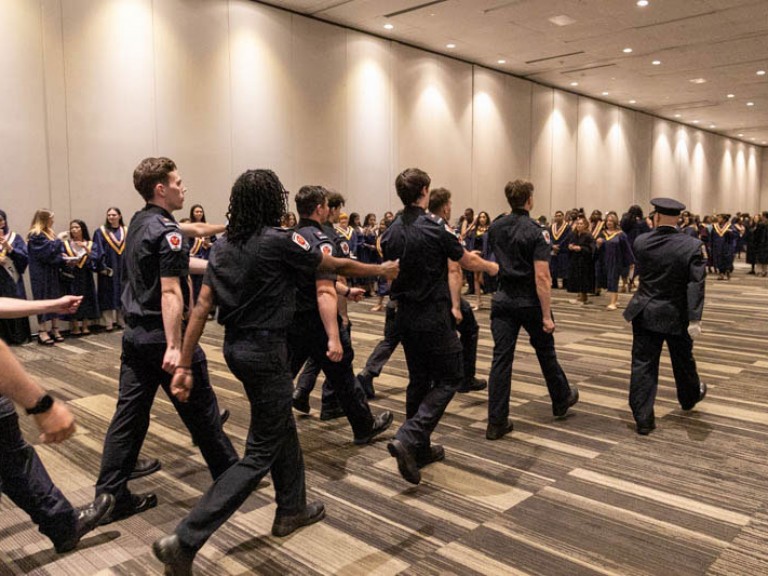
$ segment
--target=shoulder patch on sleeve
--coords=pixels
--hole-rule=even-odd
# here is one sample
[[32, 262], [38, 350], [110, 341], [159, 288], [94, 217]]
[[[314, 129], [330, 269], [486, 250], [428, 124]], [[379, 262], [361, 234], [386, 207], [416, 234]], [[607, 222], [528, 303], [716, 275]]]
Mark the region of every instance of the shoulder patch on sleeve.
[[459, 239], [460, 239], [460, 234], [446, 222], [445, 221], [444, 226], [445, 230], [452, 235]]
[[348, 243], [344, 241], [340, 243], [341, 250], [344, 255], [347, 256], [350, 254], [350, 249]]
[[331, 244], [327, 243], [324, 243], [320, 245], [320, 249], [323, 254], [328, 256], [332, 256], [333, 250], [333, 248]]
[[551, 244], [551, 238], [549, 232], [546, 230], [542, 230], [542, 234], [547, 244]]
[[296, 232], [293, 232], [292, 237], [292, 241], [306, 251], [310, 251], [310, 246], [306, 239], [303, 236]]
[[177, 231], [166, 233], [165, 238], [169, 245], [172, 251], [181, 251], [182, 247], [183, 238], [181, 233]]

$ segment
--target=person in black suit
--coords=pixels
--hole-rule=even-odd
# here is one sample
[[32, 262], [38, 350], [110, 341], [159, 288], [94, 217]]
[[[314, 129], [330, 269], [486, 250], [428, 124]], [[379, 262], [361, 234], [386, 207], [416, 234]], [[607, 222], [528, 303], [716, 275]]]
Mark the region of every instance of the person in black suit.
[[643, 271], [638, 289], [624, 312], [624, 317], [633, 327], [632, 363], [629, 401], [637, 426], [637, 434], [648, 435], [655, 427], [653, 407], [658, 385], [659, 360], [664, 341], [668, 345], [680, 405], [685, 410], [690, 410], [705, 397], [707, 388], [699, 378], [693, 353], [693, 339], [701, 334], [701, 320], [704, 302], [706, 267], [706, 258], [701, 241], [679, 231], [676, 226], [678, 217], [685, 206], [676, 200], [665, 198], [652, 199], [654, 230], [636, 238], [634, 246], [635, 256]]

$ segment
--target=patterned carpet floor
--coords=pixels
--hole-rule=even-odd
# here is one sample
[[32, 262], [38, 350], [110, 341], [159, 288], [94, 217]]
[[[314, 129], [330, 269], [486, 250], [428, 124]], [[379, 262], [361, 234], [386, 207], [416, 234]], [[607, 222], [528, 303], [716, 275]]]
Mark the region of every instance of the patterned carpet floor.
[[[456, 395], [432, 440], [445, 445], [446, 459], [423, 470], [423, 484], [415, 487], [403, 481], [386, 449], [386, 435], [369, 447], [355, 447], [347, 420], [319, 421], [319, 390], [314, 393], [311, 415], [297, 417], [307, 474], [308, 497], [326, 502], [327, 520], [280, 540], [269, 535], [275, 508], [269, 477], [199, 553], [195, 573], [215, 575], [264, 574], [458, 574], [604, 576], [677, 575], [768, 575], [768, 378], [768, 280], [747, 275], [741, 266], [730, 283], [708, 278], [703, 334], [694, 349], [701, 377], [709, 386], [708, 398], [690, 414], [678, 408], [668, 353], [663, 353], [656, 410], [658, 430], [646, 438], [636, 435], [627, 401], [632, 336], [618, 312], [605, 311], [605, 295], [586, 307], [571, 305], [564, 290], [554, 291], [558, 356], [570, 381], [580, 387], [581, 400], [565, 420], [555, 421], [537, 360], [524, 335], [520, 338], [513, 373], [511, 413], [516, 430], [499, 442], [485, 441], [487, 392]], [[0, 575], [162, 574], [162, 567], [151, 554], [150, 543], [172, 530], [211, 482], [206, 467], [167, 398], [160, 392], [153, 407], [151, 428], [141, 454], [161, 459], [163, 471], [131, 483], [133, 492], [156, 491], [159, 507], [88, 534], [75, 552], [61, 556], [7, 498], [0, 499]], [[52, 349], [31, 345], [14, 349], [29, 371], [59, 398], [66, 400], [78, 419], [78, 433], [62, 446], [35, 446], [56, 483], [76, 506], [92, 499], [104, 435], [115, 406], [119, 369], [120, 333], [70, 340]], [[248, 402], [239, 383], [229, 372], [221, 354], [222, 329], [210, 323], [202, 339], [220, 404], [233, 412], [225, 429], [241, 453], [249, 420]], [[373, 411], [393, 410], [397, 427], [403, 421], [407, 370], [399, 348], [377, 382]], [[382, 335], [384, 316], [370, 301], [350, 305], [357, 371]], [[476, 314], [481, 327], [477, 376], [487, 377], [493, 347], [487, 307]], [[27, 439], [38, 437], [29, 418], [20, 417]], [[630, 296], [621, 294], [622, 308]]]

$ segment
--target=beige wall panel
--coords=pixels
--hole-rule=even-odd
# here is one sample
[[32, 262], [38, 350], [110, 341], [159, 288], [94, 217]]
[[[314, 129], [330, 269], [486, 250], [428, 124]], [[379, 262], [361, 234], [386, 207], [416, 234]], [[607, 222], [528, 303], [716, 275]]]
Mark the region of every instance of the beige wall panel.
[[537, 84], [532, 84], [531, 93], [530, 156], [530, 177], [535, 187], [537, 207], [541, 203], [550, 207], [550, 213], [567, 205], [571, 208], [572, 198], [552, 197], [553, 135], [554, 115], [553, 117], [554, 90]]
[[[509, 209], [503, 192], [506, 182], [519, 178], [529, 178], [530, 164], [531, 83], [513, 78], [484, 68], [474, 67], [474, 80], [472, 154], [473, 188], [473, 206], [476, 210], [485, 210], [493, 217]], [[539, 210], [548, 213], [549, 195], [537, 196], [536, 214]]]
[[552, 115], [552, 200], [551, 205], [553, 209], [567, 210], [576, 207], [586, 207], [585, 202], [592, 206], [590, 197], [582, 198], [577, 195], [578, 184], [577, 159], [578, 133], [578, 97], [572, 94], [554, 90], [554, 105]]
[[69, 183], [68, 142], [65, 75], [62, 30], [62, 7], [61, 0], [42, 0], [40, 4], [42, 16], [42, 33], [43, 59], [45, 79], [45, 107], [47, 152], [51, 202], [51, 206], [58, 216], [58, 230], [66, 229], [68, 220], [74, 218], [88, 219], [93, 210], [91, 199], [84, 197], [81, 191], [71, 196]]
[[274, 170], [288, 190], [293, 190], [298, 184], [294, 170], [291, 134], [291, 103], [295, 96], [295, 85], [291, 72], [292, 50], [292, 15], [245, 0], [231, 0], [230, 5], [230, 80], [232, 123], [232, 178], [250, 168], [268, 168]]
[[395, 140], [393, 133], [392, 57], [391, 43], [359, 33], [348, 31], [347, 36], [346, 129], [346, 172], [344, 189], [355, 201], [350, 203], [349, 209], [359, 212], [375, 212], [379, 219], [385, 210], [398, 210], [401, 204], [394, 191], [394, 179], [399, 170], [393, 164]]
[[632, 125], [632, 137], [627, 140], [632, 166], [633, 188], [632, 200], [631, 204], [637, 204], [647, 212], [651, 195], [652, 154], [653, 150], [653, 130], [654, 122], [652, 117], [645, 114], [621, 108], [621, 114], [627, 125]]
[[103, 216], [108, 206], [115, 205], [121, 208], [126, 220], [143, 204], [132, 184], [132, 173], [138, 161], [158, 152], [155, 129], [155, 97], [152, 2], [148, 0], [119, 1], [113, 0], [66, 0], [63, 4], [63, 27], [69, 156], [70, 190], [80, 216], [93, 226], [103, 223]]
[[[341, 28], [295, 16], [293, 24], [293, 54], [292, 73], [295, 89], [292, 104], [292, 139], [295, 156], [296, 186], [307, 184], [319, 184], [336, 189], [346, 196], [347, 202], [346, 209], [356, 211], [365, 209], [364, 190], [347, 190], [345, 177], [346, 149], [346, 31]], [[291, 194], [290, 209], [295, 212], [295, 205]]]
[[204, 206], [208, 222], [224, 222], [232, 180], [230, 91], [229, 74], [228, 10], [225, 3], [202, 0], [164, 0], [154, 3], [154, 38], [156, 90], [157, 148], [159, 154], [172, 158], [177, 164], [188, 190], [184, 209], [177, 213], [177, 218], [188, 216], [190, 207], [198, 202]]
[[691, 135], [691, 153], [690, 157], [691, 169], [691, 193], [689, 197], [685, 202], [688, 210], [696, 214], [701, 214], [713, 194], [712, 177], [708, 161], [707, 154], [711, 155], [712, 142], [706, 136], [702, 131], [695, 131]]
[[694, 142], [692, 140], [693, 134], [690, 128], [672, 124], [672, 128], [674, 136], [674, 148], [673, 152], [674, 156], [675, 167], [677, 174], [677, 184], [676, 188], [673, 192], [673, 197], [688, 206], [691, 204], [691, 195], [694, 176], [692, 163]]
[[758, 148], [756, 155], [758, 159], [760, 190], [760, 194], [759, 207], [760, 211], [768, 211], [768, 148]]
[[472, 167], [472, 66], [400, 45], [393, 44], [393, 51], [395, 75], [397, 122], [397, 172], [408, 166], [417, 166], [430, 174], [433, 186], [442, 186], [451, 190], [455, 212], [475, 203], [477, 199], [472, 197], [471, 175]]
[[675, 134], [678, 124], [655, 119], [653, 130], [653, 148], [651, 160], [652, 164], [651, 181], [651, 197], [676, 197], [678, 193], [678, 179], [677, 166], [675, 160]]
[[3, 87], [0, 93], [0, 209], [7, 211], [10, 227], [19, 233], [26, 234], [35, 209], [53, 205], [50, 195], [45, 116], [45, 88], [40, 3], [28, 0], [4, 0], [0, 5], [0, 75]]

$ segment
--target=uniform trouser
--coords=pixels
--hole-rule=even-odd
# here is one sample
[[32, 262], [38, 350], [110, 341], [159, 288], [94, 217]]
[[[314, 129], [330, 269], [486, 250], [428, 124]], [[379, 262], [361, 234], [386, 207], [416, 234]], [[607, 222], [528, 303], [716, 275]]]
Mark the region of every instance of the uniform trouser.
[[285, 336], [265, 333], [227, 335], [224, 346], [224, 357], [232, 373], [242, 382], [251, 407], [251, 419], [244, 457], [219, 476], [186, 518], [178, 525], [176, 532], [182, 545], [198, 551], [211, 535], [241, 506], [267, 473], [271, 473], [274, 484], [278, 515], [291, 515], [299, 513], [306, 508], [304, 464], [292, 410], [292, 383], [288, 370], [288, 354]]
[[[318, 376], [322, 370], [320, 364], [311, 356], [306, 362], [298, 378], [296, 389], [306, 396], [310, 395], [316, 384]], [[322, 411], [339, 409], [340, 405], [332, 387], [328, 385], [327, 375], [322, 386]], [[351, 343], [351, 330], [352, 326], [351, 322], [345, 326], [342, 324], [340, 330], [345, 330]]]
[[130, 505], [130, 494], [127, 484], [148, 430], [151, 409], [158, 386], [163, 388], [200, 450], [213, 478], [217, 478], [239, 459], [229, 439], [223, 431], [217, 401], [209, 380], [205, 355], [199, 346], [195, 351], [191, 366], [194, 383], [188, 402], [180, 403], [170, 392], [171, 375], [161, 369], [166, 347], [165, 335], [162, 328], [147, 329], [141, 326], [127, 327], [123, 337], [119, 391], [116, 410], [105, 437], [101, 468], [96, 485], [96, 494], [109, 493], [115, 496], [117, 510]]
[[289, 364], [292, 378], [296, 376], [300, 369], [309, 358], [313, 358], [326, 375], [330, 389], [334, 392], [352, 428], [355, 438], [367, 437], [373, 426], [373, 418], [363, 390], [356, 384], [352, 366], [354, 355], [348, 333], [341, 326], [341, 318], [337, 316], [340, 339], [343, 350], [342, 360], [334, 363], [326, 356], [328, 340], [319, 312], [313, 311], [308, 313], [300, 313], [296, 314], [288, 335]]
[[633, 322], [633, 343], [629, 403], [636, 422], [643, 424], [651, 422], [654, 414], [653, 408], [658, 386], [659, 365], [663, 344], [666, 340], [669, 351], [677, 392], [678, 401], [683, 409], [690, 409], [699, 400], [700, 390], [700, 382], [693, 353], [693, 342], [687, 332], [677, 335], [667, 334], [650, 331], [642, 326], [642, 320], [636, 318]]
[[[364, 370], [375, 377], [379, 376], [383, 368], [401, 341], [400, 330], [397, 320], [397, 304], [391, 300], [387, 305], [384, 332], [384, 339], [379, 342], [367, 360]], [[468, 301], [462, 298], [459, 303], [463, 321], [457, 325], [462, 349], [465, 381], [470, 382], [475, 376], [479, 327], [472, 309]]]
[[494, 341], [493, 357], [489, 381], [489, 394], [488, 423], [494, 425], [506, 424], [509, 413], [512, 368], [516, 344], [521, 327], [525, 329], [529, 336], [531, 345], [535, 350], [548, 390], [553, 406], [561, 405], [567, 402], [570, 392], [568, 380], [557, 360], [553, 335], [545, 332], [543, 328], [541, 308], [536, 306], [516, 308], [494, 299], [491, 312], [491, 329]]
[[420, 457], [429, 453], [431, 435], [461, 383], [463, 378], [462, 353], [461, 345], [455, 331], [451, 325], [450, 311], [448, 306], [425, 304], [434, 308], [428, 312], [442, 319], [437, 322], [431, 322], [427, 325], [420, 321], [411, 321], [411, 317], [403, 310], [399, 310], [402, 341], [409, 373], [409, 381], [406, 391], [406, 419], [394, 437]]
[[0, 396], [0, 491], [6, 494], [16, 505], [27, 513], [42, 533], [56, 545], [68, 539], [75, 529], [76, 513], [69, 501], [53, 483], [40, 459], [32, 446], [27, 443], [22, 436], [13, 404], [8, 398]]

